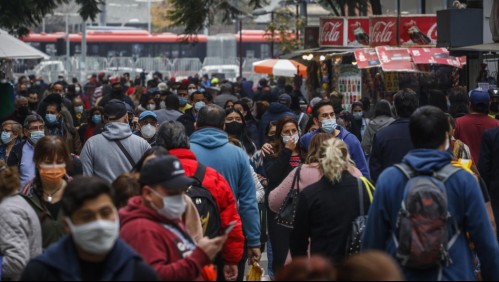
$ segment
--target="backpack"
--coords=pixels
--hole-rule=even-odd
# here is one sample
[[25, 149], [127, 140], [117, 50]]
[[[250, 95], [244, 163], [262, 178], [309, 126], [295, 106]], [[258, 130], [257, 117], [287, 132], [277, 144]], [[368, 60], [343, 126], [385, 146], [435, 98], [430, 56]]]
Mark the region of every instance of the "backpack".
[[209, 190], [202, 186], [202, 183], [205, 176], [206, 171], [206, 167], [199, 162], [195, 173], [194, 178], [198, 181], [188, 189], [186, 193], [192, 200], [195, 205], [198, 212], [200, 216], [203, 232], [203, 236], [208, 236], [206, 237], [213, 238], [219, 236], [221, 231], [221, 220], [219, 210], [216, 202], [213, 196]]
[[[402, 266], [415, 269], [427, 269], [437, 267], [441, 267], [442, 263], [448, 266], [452, 262], [447, 252], [455, 242], [460, 234], [460, 230], [448, 210], [448, 200], [444, 183], [455, 173], [461, 169], [449, 164], [442, 169], [431, 174], [420, 174], [406, 164], [394, 165], [403, 172], [405, 176], [409, 179], [404, 189], [403, 197], [401, 205], [401, 209], [398, 215], [396, 229], [399, 233], [393, 232], [393, 237], [397, 251], [396, 257], [400, 260]], [[453, 237], [449, 240], [449, 223], [454, 223], [455, 233]]]

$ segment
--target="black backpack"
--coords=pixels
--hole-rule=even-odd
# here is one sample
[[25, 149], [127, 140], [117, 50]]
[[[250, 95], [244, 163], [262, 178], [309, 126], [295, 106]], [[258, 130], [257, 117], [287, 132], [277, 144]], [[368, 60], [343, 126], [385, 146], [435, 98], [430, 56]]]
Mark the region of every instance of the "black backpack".
[[186, 193], [192, 200], [195, 205], [200, 216], [203, 232], [203, 236], [211, 238], [218, 237], [221, 233], [221, 220], [219, 210], [216, 202], [213, 196], [209, 190], [202, 186], [202, 183], [205, 176], [206, 171], [206, 167], [199, 162], [194, 177], [198, 182], [190, 187], [186, 192]]
[[[397, 249], [397, 256], [402, 266], [414, 269], [426, 269], [438, 267], [452, 263], [448, 251], [455, 242], [460, 234], [460, 230], [448, 210], [448, 202], [445, 183], [452, 175], [460, 170], [460, 169], [450, 164], [441, 169], [430, 174], [420, 174], [406, 164], [400, 164], [395, 166], [401, 170], [408, 179], [408, 181], [404, 189], [400, 212], [399, 212], [396, 225], [396, 230], [393, 234], [393, 238]], [[450, 240], [448, 235], [451, 225], [449, 224], [453, 224], [455, 233]]]

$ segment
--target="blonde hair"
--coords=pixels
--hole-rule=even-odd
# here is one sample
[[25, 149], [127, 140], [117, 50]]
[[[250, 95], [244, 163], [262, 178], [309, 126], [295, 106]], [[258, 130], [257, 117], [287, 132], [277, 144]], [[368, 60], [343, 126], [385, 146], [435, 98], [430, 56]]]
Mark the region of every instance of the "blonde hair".
[[341, 181], [343, 171], [347, 170], [349, 165], [349, 155], [347, 145], [341, 139], [337, 138], [334, 138], [327, 140], [321, 148], [321, 157], [320, 162], [321, 168], [325, 177], [329, 179], [331, 182], [336, 183]]
[[314, 135], [314, 136], [311, 140], [309, 147], [308, 154], [306, 158], [306, 164], [318, 163], [321, 157], [321, 149], [326, 141], [334, 137], [332, 134], [328, 133], [318, 133]]
[[17, 135], [18, 133], [19, 135], [22, 129], [22, 128], [21, 124], [13, 120], [8, 120], [2, 123], [2, 130], [5, 125], [11, 125], [12, 127], [12, 132]]

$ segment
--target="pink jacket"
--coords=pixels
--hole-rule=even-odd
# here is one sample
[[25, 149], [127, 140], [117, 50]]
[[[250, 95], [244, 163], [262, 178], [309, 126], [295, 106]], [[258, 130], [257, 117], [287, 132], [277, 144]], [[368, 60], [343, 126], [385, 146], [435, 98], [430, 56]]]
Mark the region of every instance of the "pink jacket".
[[[281, 206], [289, 192], [290, 191], [297, 168], [294, 168], [289, 174], [282, 182], [280, 185], [270, 192], [269, 197], [269, 207], [273, 212], [278, 213]], [[314, 163], [310, 164], [306, 164], [302, 165], [299, 184], [300, 192], [305, 188], [319, 181], [323, 176], [319, 168], [319, 163]], [[352, 176], [357, 177], [357, 178], [363, 175], [361, 173], [355, 166], [349, 166], [348, 170]]]

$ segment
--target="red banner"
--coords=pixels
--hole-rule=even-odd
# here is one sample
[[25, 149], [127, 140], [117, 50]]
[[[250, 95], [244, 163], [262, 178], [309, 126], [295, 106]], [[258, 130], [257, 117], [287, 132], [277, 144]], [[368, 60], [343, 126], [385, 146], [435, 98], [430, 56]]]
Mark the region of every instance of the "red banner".
[[347, 46], [360, 47], [369, 47], [369, 34], [370, 22], [369, 17], [349, 17], [347, 19], [348, 35]]
[[393, 16], [376, 16], [370, 18], [370, 37], [369, 35], [370, 42], [370, 46], [374, 47], [379, 46], [397, 46], [397, 17]]
[[445, 48], [410, 48], [410, 52], [413, 59], [414, 63], [419, 64], [434, 64], [447, 65], [455, 67], [460, 68], [462, 67], [459, 58], [454, 57], [449, 55], [449, 51]]
[[374, 48], [366, 48], [362, 49], [356, 49], [354, 52], [358, 68], [361, 69], [371, 68], [380, 66], [380, 61], [376, 51]]
[[380, 60], [383, 71], [408, 72], [416, 72], [417, 69], [412, 60], [409, 50], [406, 48], [397, 48], [387, 47], [381, 46], [383, 47], [376, 47], [376, 51]]
[[437, 19], [436, 15], [412, 15], [408, 16], [402, 16], [400, 20], [400, 45], [405, 47], [420, 46], [436, 46], [437, 40]]
[[323, 47], [346, 46], [346, 18], [321, 18], [320, 23], [319, 45]]

